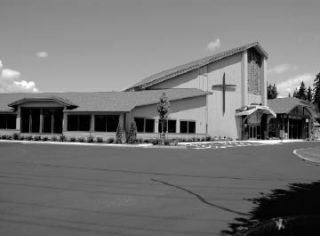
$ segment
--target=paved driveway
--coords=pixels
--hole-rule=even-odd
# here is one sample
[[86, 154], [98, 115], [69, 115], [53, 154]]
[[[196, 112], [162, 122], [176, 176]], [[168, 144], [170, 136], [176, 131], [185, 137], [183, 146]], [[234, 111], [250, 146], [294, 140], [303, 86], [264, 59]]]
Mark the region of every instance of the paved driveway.
[[286, 187], [288, 183], [303, 182], [308, 183], [319, 179], [319, 167], [304, 162], [292, 154], [293, 149], [320, 145], [316, 143], [308, 143], [239, 147], [220, 149], [187, 150], [181, 149], [156, 149], [65, 146], [47, 145], [13, 144], [0, 143], [0, 235], [140, 235], [219, 235], [221, 230], [226, 229], [229, 222], [251, 209], [252, 205], [246, 199], [258, 196], [260, 192], [267, 192], [272, 188]]

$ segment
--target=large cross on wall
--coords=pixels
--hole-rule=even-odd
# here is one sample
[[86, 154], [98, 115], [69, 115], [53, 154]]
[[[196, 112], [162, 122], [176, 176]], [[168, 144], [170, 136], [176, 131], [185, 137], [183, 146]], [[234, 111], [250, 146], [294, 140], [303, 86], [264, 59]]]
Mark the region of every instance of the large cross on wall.
[[213, 85], [212, 88], [212, 90], [215, 90], [222, 91], [222, 109], [223, 115], [225, 114], [226, 100], [226, 91], [235, 91], [235, 89], [236, 85], [232, 84], [226, 84], [226, 77], [224, 72], [222, 80], [222, 84]]

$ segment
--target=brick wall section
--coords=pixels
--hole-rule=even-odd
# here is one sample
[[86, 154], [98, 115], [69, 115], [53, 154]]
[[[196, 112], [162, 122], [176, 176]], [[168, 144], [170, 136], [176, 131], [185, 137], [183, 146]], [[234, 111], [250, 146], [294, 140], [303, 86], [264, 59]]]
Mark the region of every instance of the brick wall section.
[[262, 93], [261, 88], [261, 84], [263, 81], [263, 73], [262, 58], [260, 54], [253, 48], [248, 50], [248, 92], [252, 94], [259, 95], [263, 94]]

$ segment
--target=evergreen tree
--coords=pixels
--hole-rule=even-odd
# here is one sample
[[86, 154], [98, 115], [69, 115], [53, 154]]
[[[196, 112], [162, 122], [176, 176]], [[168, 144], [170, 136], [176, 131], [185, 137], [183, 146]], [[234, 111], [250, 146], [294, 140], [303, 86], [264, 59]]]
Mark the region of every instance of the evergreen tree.
[[130, 125], [130, 127], [127, 137], [127, 143], [132, 144], [134, 144], [136, 142], [137, 138], [137, 127], [135, 121], [132, 121]]
[[313, 102], [317, 107], [319, 112], [320, 110], [320, 73], [318, 73], [315, 78], [313, 86], [314, 86], [313, 93]]
[[302, 81], [299, 89], [297, 93], [297, 98], [304, 100], [308, 99], [307, 98], [306, 90], [304, 82]]
[[275, 84], [273, 85], [269, 84], [267, 87], [267, 98], [270, 99], [274, 99], [276, 98], [278, 94], [277, 89]]
[[120, 143], [122, 143], [123, 135], [123, 131], [121, 127], [120, 122], [119, 123], [116, 130], [116, 143], [122, 144]]
[[307, 90], [306, 99], [307, 100], [310, 102], [312, 101], [312, 90], [310, 85]]
[[291, 97], [291, 93], [289, 91], [288, 95], [289, 99]]
[[168, 98], [165, 93], [163, 93], [157, 106], [157, 110], [159, 115], [159, 120], [161, 124], [161, 133], [165, 132], [164, 131], [165, 123], [168, 117], [169, 113], [170, 103], [168, 99]]
[[293, 97], [296, 97], [297, 98], [298, 91], [297, 88], [296, 88], [293, 93]]

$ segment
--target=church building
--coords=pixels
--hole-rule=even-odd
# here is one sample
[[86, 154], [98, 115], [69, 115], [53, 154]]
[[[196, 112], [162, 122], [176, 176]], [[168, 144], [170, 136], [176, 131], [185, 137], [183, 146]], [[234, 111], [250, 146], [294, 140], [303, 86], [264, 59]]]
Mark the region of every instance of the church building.
[[268, 55], [258, 42], [225, 51], [199, 60], [197, 60], [166, 70], [148, 77], [120, 92], [86, 92], [52, 93], [0, 93], [0, 135], [18, 133], [22, 135], [63, 135], [67, 137], [100, 137], [104, 139], [115, 136], [115, 132], [118, 125], [127, 131], [132, 121], [136, 122], [138, 133], [138, 138], [158, 138], [162, 129], [157, 110], [157, 103], [164, 92], [170, 102], [170, 112], [164, 128], [168, 138], [210, 137], [229, 137], [235, 139], [264, 139], [268, 137], [269, 131], [269, 121], [277, 115], [267, 105], [267, 63]]

